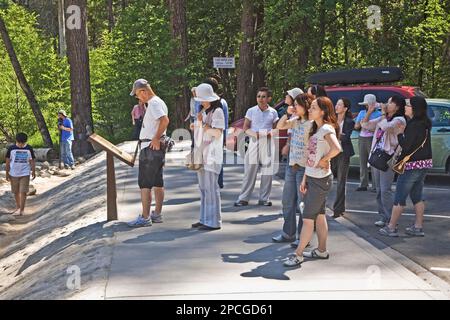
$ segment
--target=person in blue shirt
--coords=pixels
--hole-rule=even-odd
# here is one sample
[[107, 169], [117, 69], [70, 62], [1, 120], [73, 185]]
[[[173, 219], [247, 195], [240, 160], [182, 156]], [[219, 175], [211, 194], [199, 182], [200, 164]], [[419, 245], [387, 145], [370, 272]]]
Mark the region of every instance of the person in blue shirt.
[[73, 129], [73, 125], [72, 120], [68, 118], [66, 112], [63, 110], [59, 110], [58, 115], [58, 129], [60, 130], [61, 140], [61, 157], [63, 161], [65, 169], [71, 168], [73, 170], [75, 167], [75, 163], [74, 158], [72, 152], [72, 141], [74, 140]]
[[[376, 96], [372, 94], [368, 94], [364, 96], [364, 101], [358, 104], [366, 107], [361, 111], [359, 113], [355, 120], [355, 129], [360, 130], [359, 137], [359, 146], [360, 168], [360, 185], [355, 191], [367, 191], [369, 182], [368, 167], [368, 161], [371, 150], [372, 142], [374, 131], [372, 130], [365, 129], [361, 127], [361, 121], [366, 117], [367, 111], [369, 107], [374, 107], [378, 104], [376, 100]], [[372, 120], [382, 116], [381, 112], [377, 108], [370, 116], [369, 120]], [[372, 185], [372, 189], [376, 189], [376, 186], [373, 180]]]

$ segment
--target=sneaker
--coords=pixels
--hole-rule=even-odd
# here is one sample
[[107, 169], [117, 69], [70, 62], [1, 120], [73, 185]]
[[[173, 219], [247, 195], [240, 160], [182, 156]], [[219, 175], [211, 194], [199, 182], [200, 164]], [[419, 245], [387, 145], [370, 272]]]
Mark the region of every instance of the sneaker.
[[70, 167], [71, 170], [75, 170], [75, 166], [73, 165], [71, 166]]
[[367, 191], [367, 187], [359, 187], [355, 190], [358, 191]]
[[399, 237], [398, 230], [396, 227], [394, 230], [390, 229], [388, 225], [386, 225], [386, 226], [380, 229], [379, 230], [378, 232], [380, 235], [392, 237]]
[[411, 225], [413, 226], [408, 227], [405, 229], [405, 233], [411, 236], [424, 237], [425, 235], [423, 231], [423, 228], [418, 228], [414, 226], [416, 225]]
[[295, 267], [300, 266], [303, 261], [303, 257], [301, 256], [296, 255], [298, 254], [294, 254], [288, 257], [288, 259], [282, 264], [286, 267]]
[[258, 200], [258, 205], [267, 206], [272, 206], [272, 202], [270, 201], [266, 201], [260, 200], [259, 202]]
[[328, 251], [322, 252], [317, 248], [307, 252], [303, 252], [303, 257], [318, 259], [329, 259], [329, 255]]
[[157, 214], [153, 211], [152, 210], [151, 217], [152, 223], [161, 223], [163, 222], [162, 215], [163, 214]]
[[150, 218], [148, 219], [143, 218], [142, 214], [141, 216], [140, 214], [137, 219], [128, 223], [127, 223], [129, 227], [137, 228], [138, 227], [144, 227], [151, 226], [152, 224], [152, 222]]
[[280, 235], [272, 237], [272, 241], [276, 243], [280, 243], [291, 242], [294, 240], [292, 239], [287, 238], [280, 234]]
[[386, 222], [381, 220], [379, 221], [377, 221], [373, 224], [376, 226], [380, 228], [382, 228], [386, 226]]

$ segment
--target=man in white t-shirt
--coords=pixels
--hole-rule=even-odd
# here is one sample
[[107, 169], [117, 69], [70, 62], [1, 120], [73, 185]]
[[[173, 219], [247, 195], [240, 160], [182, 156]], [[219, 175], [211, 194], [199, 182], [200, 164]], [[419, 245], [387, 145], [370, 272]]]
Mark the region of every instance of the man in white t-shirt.
[[[271, 145], [272, 129], [274, 129], [279, 119], [277, 111], [268, 105], [270, 90], [264, 87], [258, 90], [257, 97], [257, 105], [247, 110], [243, 130], [251, 138], [244, 162], [244, 174], [243, 183], [239, 198], [234, 205], [238, 207], [247, 205], [255, 185], [259, 166], [268, 166], [273, 165], [270, 151]], [[271, 206], [272, 204], [269, 199], [272, 183], [273, 172], [269, 169], [261, 172], [261, 177], [260, 192], [258, 205]]]
[[[143, 79], [135, 80], [132, 91], [130, 95], [135, 96], [141, 101], [147, 102], [148, 106], [143, 121], [142, 127], [139, 138], [141, 142], [141, 152], [139, 158], [139, 176], [138, 183], [141, 190], [142, 214], [135, 220], [129, 223], [129, 227], [137, 227], [150, 226], [153, 222], [157, 223], [162, 222], [162, 204], [164, 200], [164, 193], [163, 168], [165, 161], [165, 151], [161, 149], [161, 138], [166, 132], [169, 122], [168, 113], [168, 109], [164, 101], [157, 96], [150, 86], [147, 80]], [[155, 210], [150, 217], [151, 197], [151, 192], [154, 188], [155, 196]]]

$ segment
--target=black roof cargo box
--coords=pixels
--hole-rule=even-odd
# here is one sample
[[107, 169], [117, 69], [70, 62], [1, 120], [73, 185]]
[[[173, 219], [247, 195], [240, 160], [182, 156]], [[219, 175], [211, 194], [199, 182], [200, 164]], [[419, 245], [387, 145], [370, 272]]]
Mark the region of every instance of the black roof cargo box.
[[308, 83], [322, 85], [335, 85], [358, 84], [363, 84], [370, 83], [370, 84], [383, 83], [396, 82], [404, 79], [402, 71], [399, 67], [380, 67], [376, 68], [369, 68], [345, 70], [330, 72], [312, 74], [306, 79]]

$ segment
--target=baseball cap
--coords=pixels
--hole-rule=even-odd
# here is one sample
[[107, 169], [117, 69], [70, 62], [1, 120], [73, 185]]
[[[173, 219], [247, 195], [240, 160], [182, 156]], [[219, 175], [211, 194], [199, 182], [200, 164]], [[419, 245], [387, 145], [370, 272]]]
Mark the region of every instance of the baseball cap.
[[362, 105], [371, 105], [376, 103], [377, 102], [376, 100], [376, 96], [372, 94], [366, 94], [364, 97], [364, 101], [357, 104]]
[[62, 109], [58, 111], [58, 114], [61, 114], [65, 117], [67, 117], [67, 115], [65, 111], [66, 110], [62, 110]]
[[149, 88], [150, 86], [147, 80], [143, 79], [139, 79], [134, 82], [132, 92], [131, 91], [130, 96], [135, 96], [137, 91], [137, 90], [145, 88]]

